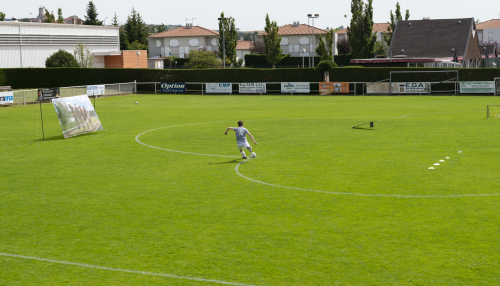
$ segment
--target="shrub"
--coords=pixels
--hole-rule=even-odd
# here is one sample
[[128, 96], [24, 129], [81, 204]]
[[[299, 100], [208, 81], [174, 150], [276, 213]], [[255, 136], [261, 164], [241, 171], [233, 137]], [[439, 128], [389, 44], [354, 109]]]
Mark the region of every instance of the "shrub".
[[199, 51], [193, 50], [189, 52], [188, 57], [188, 62], [184, 64], [184, 67], [189, 68], [205, 69], [210, 68], [219, 67], [221, 63], [219, 61], [214, 53], [210, 51]]
[[80, 66], [72, 54], [66, 51], [60, 49], [60, 50], [50, 56], [46, 59], [45, 66], [48, 67], [80, 67]]
[[318, 70], [322, 72], [324, 72], [334, 68], [336, 68], [339, 66], [336, 63], [330, 60], [323, 60], [325, 61], [321, 61], [316, 68], [316, 70]]

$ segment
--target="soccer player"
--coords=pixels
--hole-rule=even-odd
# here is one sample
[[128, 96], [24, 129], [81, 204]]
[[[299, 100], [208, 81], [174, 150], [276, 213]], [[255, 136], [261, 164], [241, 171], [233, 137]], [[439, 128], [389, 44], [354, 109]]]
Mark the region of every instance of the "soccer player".
[[239, 127], [228, 127], [224, 135], [228, 135], [228, 131], [230, 130], [234, 130], [236, 134], [237, 144], [239, 150], [240, 148], [240, 152], [242, 155], [242, 159], [247, 159], [245, 152], [242, 150], [245, 148], [252, 152], [252, 148], [247, 141], [246, 136], [247, 133], [250, 136], [256, 146], [258, 144], [257, 143], [253, 137], [247, 129], [243, 127], [243, 121], [239, 121], [238, 124]]

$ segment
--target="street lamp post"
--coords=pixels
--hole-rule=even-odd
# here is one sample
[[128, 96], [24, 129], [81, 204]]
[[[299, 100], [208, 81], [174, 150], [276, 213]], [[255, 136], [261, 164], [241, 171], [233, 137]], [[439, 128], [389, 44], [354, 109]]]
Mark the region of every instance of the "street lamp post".
[[223, 66], [225, 70], [225, 43], [224, 28], [225, 20], [226, 22], [227, 18], [218, 18], [219, 21], [223, 21], [222, 29], [223, 45]]
[[304, 67], [304, 58], [306, 50], [304, 49], [301, 50], [301, 51], [303, 59], [303, 69]]
[[109, 19], [109, 16], [106, 16], [103, 22], [103, 26], [107, 26], [105, 25], [106, 19]]
[[[314, 14], [314, 17], [312, 14], [308, 14], [308, 21], [310, 17], [311, 20], [312, 18], [312, 26], [313, 44], [313, 50], [309, 52], [312, 54], [312, 67], [314, 67], [314, 62], [315, 50], [316, 46], [315, 43], [316, 43], [314, 27], [314, 19], [318, 18], [319, 16], [319, 14]], [[308, 22], [309, 24], [309, 21]]]
[[140, 52], [137, 52], [136, 54], [137, 56], [138, 68], [140, 68], [140, 61], [139, 60]]

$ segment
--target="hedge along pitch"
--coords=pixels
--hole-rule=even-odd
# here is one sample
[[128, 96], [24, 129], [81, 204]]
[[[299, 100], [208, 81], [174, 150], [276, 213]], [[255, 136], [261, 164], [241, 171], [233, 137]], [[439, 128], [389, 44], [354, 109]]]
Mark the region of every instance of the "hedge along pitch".
[[[135, 80], [139, 82], [161, 82], [163, 77], [167, 74], [173, 77], [172, 81], [181, 82], [311, 82], [323, 82], [323, 76], [321, 72], [311, 68], [299, 69], [197, 69], [184, 70], [146, 69], [95, 69], [73, 68], [18, 68], [16, 69], [0, 69], [0, 86], [11, 85], [14, 89], [33, 88], [44, 88], [100, 84], [108, 84], [120, 82], [131, 82]], [[418, 71], [455, 70], [451, 68], [365, 68], [346, 67], [330, 69], [330, 81], [359, 82], [373, 82], [388, 79], [391, 71]], [[500, 68], [485, 68], [483, 69], [458, 69], [460, 81], [493, 81], [495, 77], [500, 77]], [[421, 82], [427, 82], [433, 75], [437, 81], [452, 78], [454, 74], [399, 74], [394, 81]]]
[[94, 69], [72, 68], [20, 68], [18, 69], [0, 69], [0, 85], [11, 85], [13, 89], [34, 88], [44, 88], [100, 84], [108, 84], [122, 82], [133, 82], [135, 79], [138, 82], [161, 82], [163, 77], [167, 74], [173, 77], [172, 81], [181, 82], [280, 82], [284, 81], [313, 82], [323, 81], [321, 72], [309, 68], [305, 69], [188, 69], [176, 70], [154, 69]]
[[[273, 67], [265, 60], [265, 55], [259, 54], [246, 54], [245, 57], [245, 64], [247, 67], [256, 66], [264, 66]], [[296, 66], [298, 65], [302, 67], [302, 56], [296, 57], [291, 57], [290, 55], [286, 55], [277, 65], [278, 66], [282, 65], [287, 66]], [[352, 55], [336, 55], [334, 58], [334, 62], [339, 66], [351, 66], [350, 60], [352, 59]], [[309, 65], [309, 57], [304, 57], [304, 65], [307, 66]], [[314, 61], [316, 65], [321, 61], [321, 57], [315, 57]]]

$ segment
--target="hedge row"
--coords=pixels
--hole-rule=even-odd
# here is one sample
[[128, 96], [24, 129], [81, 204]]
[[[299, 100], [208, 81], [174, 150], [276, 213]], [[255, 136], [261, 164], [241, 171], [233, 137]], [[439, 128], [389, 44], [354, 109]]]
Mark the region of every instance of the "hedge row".
[[13, 89], [44, 88], [87, 85], [132, 82], [135, 80], [138, 82], [159, 82], [166, 81], [166, 75], [170, 75], [172, 80], [179, 82], [273, 82], [290, 81], [317, 82], [322, 80], [322, 73], [309, 68], [303, 69], [207, 69], [203, 70], [197, 69], [179, 69], [175, 70], [157, 69], [94, 69], [72, 68], [18, 68], [16, 69], [0, 69], [0, 86], [10, 85]]
[[[272, 67], [265, 58], [265, 55], [259, 54], [246, 54], [245, 57], [245, 64], [247, 67], [256, 66], [260, 67], [265, 66]], [[287, 66], [302, 66], [303, 57], [291, 57], [290, 55], [286, 55], [277, 65], [278, 66], [282, 65]], [[350, 55], [338, 55], [334, 57], [335, 64], [336, 62], [338, 66], [349, 66], [351, 65], [350, 61], [353, 57]], [[315, 57], [314, 60], [315, 66], [321, 61], [321, 57]], [[307, 67], [309, 64], [309, 57], [304, 57], [304, 62]]]
[[[169, 70], [161, 69], [94, 69], [72, 68], [19, 68], [17, 69], [0, 69], [0, 86], [10, 85], [13, 89], [34, 88], [43, 88], [100, 84], [131, 82], [135, 80], [139, 82], [160, 82], [166, 80], [166, 75], [171, 75], [170, 79], [179, 82], [318, 82], [323, 80], [322, 73], [311, 68], [299, 69], [208, 69], [204, 70], [190, 69]], [[455, 70], [442, 68], [376, 68], [346, 67], [330, 69], [330, 81], [359, 82], [373, 82], [388, 79], [390, 71], [422, 71]], [[491, 81], [496, 77], [500, 77], [500, 68], [484, 68], [482, 69], [458, 69], [460, 81]], [[412, 82], [440, 81], [453, 78], [456, 74], [426, 73], [414, 73], [412, 74], [398, 74], [393, 77], [393, 81]]]

